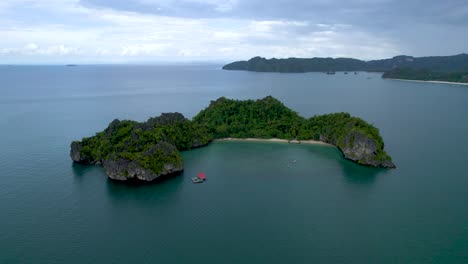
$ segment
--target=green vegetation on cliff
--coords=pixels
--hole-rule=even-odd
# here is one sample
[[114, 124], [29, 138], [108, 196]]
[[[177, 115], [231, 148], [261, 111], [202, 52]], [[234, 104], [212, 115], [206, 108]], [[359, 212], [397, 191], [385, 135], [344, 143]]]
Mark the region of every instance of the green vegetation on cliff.
[[460, 55], [448, 56], [418, 57], [406, 56], [402, 55], [387, 59], [366, 61], [350, 58], [307, 58], [267, 59], [260, 57], [255, 57], [247, 61], [239, 61], [228, 64], [222, 68], [226, 70], [238, 70], [264, 72], [298, 72], [343, 71], [372, 71], [385, 72], [397, 68], [423, 69], [438, 72], [461, 72], [468, 71], [468, 54], [458, 54]]
[[[270, 96], [259, 100], [249, 100], [243, 101], [227, 99], [223, 97], [211, 103], [209, 107], [203, 110], [194, 118], [194, 122], [206, 127], [213, 138], [224, 138], [228, 137], [241, 138], [271, 138], [307, 140], [320, 140], [337, 146], [342, 150], [354, 148], [355, 133], [372, 141], [375, 146], [372, 154], [367, 158], [374, 159], [377, 163], [391, 160], [390, 156], [384, 151], [384, 143], [378, 129], [359, 118], [353, 117], [348, 113], [339, 113], [316, 116], [306, 119], [300, 116], [273, 97]], [[367, 163], [373, 161], [367, 159]]]
[[244, 101], [230, 100], [223, 97], [211, 103], [209, 107], [201, 111], [193, 120], [197, 124], [201, 125], [207, 129], [213, 138], [224, 138], [228, 137], [243, 138], [253, 137], [254, 138], [275, 138], [290, 139], [295, 137], [297, 133], [297, 129], [304, 119], [295, 112], [284, 106], [281, 102], [270, 96], [260, 100], [248, 100]]
[[346, 113], [340, 113], [317, 116], [306, 119], [300, 116], [273, 97], [269, 96], [262, 99], [241, 101], [227, 99], [222, 97], [213, 102], [190, 121], [178, 113], [166, 113], [142, 123], [126, 120], [121, 121], [117, 119], [111, 122], [105, 130], [92, 137], [73, 142], [71, 146], [71, 157], [76, 162], [88, 164], [103, 164], [111, 178], [122, 180], [128, 176], [146, 180], [152, 180], [160, 175], [183, 169], [183, 162], [179, 151], [206, 145], [214, 139], [231, 137], [240, 138], [272, 138], [306, 140], [310, 139], [323, 141], [337, 146], [347, 158], [361, 164], [380, 167], [394, 167], [391, 159], [384, 150], [384, 144], [378, 129], [359, 118], [353, 117]]
[[375, 157], [376, 161], [383, 161], [387, 160], [391, 161], [391, 157], [384, 151], [384, 143], [378, 129], [359, 118], [353, 117], [348, 113], [333, 113], [335, 114], [330, 114], [315, 116], [307, 120], [301, 127], [299, 131], [298, 139], [303, 140], [310, 139], [323, 141], [338, 146], [340, 149], [353, 148], [355, 144], [356, 136], [354, 135], [359, 134], [365, 136], [365, 138], [370, 139], [376, 144]]
[[329, 71], [331, 70], [336, 71], [358, 71], [367, 69], [365, 61], [349, 58], [298, 58], [278, 59], [274, 58], [270, 59], [266, 59], [261, 57], [255, 57], [247, 61], [240, 61], [231, 63], [224, 66], [223, 69], [228, 70], [239, 70], [261, 72], [272, 72], [295, 73]]
[[395, 69], [384, 73], [382, 77], [384, 78], [397, 79], [415, 80], [430, 81], [444, 81], [449, 82], [468, 83], [468, 71], [462, 72], [439, 72], [428, 70], [422, 69], [400, 68]]
[[[181, 164], [182, 158], [177, 150], [185, 150], [204, 145], [212, 140], [207, 133], [205, 129], [185, 118], [180, 113], [167, 113], [155, 118], [151, 118], [146, 122], [142, 123], [126, 120], [121, 121], [117, 119], [111, 122], [104, 131], [97, 133], [94, 137], [84, 138], [81, 142], [80, 158], [83, 163], [92, 163], [101, 162], [107, 160], [113, 160], [124, 159], [130, 161], [136, 161], [143, 167], [151, 170], [156, 173], [160, 173], [164, 163]], [[174, 151], [171, 151], [166, 148], [152, 148], [162, 141], [175, 146]]]

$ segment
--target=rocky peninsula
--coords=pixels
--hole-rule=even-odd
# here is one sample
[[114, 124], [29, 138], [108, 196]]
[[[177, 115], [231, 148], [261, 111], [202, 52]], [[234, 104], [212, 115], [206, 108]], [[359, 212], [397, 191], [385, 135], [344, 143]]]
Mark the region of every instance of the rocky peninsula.
[[215, 139], [232, 138], [246, 139], [250, 138], [294, 140], [294, 142], [315, 140], [337, 146], [342, 152], [344, 157], [362, 165], [387, 168], [395, 168], [390, 156], [385, 152], [383, 140], [380, 135], [378, 129], [359, 118], [353, 117], [347, 113], [338, 113], [315, 116], [307, 119], [300, 116], [273, 97], [269, 96], [258, 100], [232, 100], [222, 97], [214, 101], [191, 120], [187, 119], [181, 113], [164, 113], [158, 117], [151, 118], [141, 123], [128, 120], [113, 120], [106, 129], [91, 137], [84, 138], [80, 141], [72, 141], [70, 155], [72, 160], [77, 163], [103, 166], [109, 178], [120, 181], [135, 180], [149, 182], [164, 176], [180, 173], [183, 169], [183, 161], [180, 152], [207, 145]]

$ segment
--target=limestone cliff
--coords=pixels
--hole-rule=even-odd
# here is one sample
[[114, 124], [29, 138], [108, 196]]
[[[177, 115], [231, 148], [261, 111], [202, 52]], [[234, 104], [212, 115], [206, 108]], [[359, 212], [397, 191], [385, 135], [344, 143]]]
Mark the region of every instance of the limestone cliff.
[[386, 168], [396, 168], [393, 162], [385, 155], [381, 155], [377, 142], [373, 139], [364, 133], [357, 131], [350, 131], [341, 142], [334, 141], [330, 141], [327, 136], [323, 135], [320, 137], [321, 141], [335, 145], [341, 150], [345, 158], [353, 161], [363, 165]]
[[[160, 142], [144, 153], [140, 159], [136, 160], [130, 160], [117, 157], [112, 157], [102, 162], [103, 165], [109, 178], [116, 180], [124, 181], [134, 179], [145, 181], [152, 181], [162, 176], [173, 174], [183, 171], [183, 162], [177, 149], [171, 144], [164, 142]], [[165, 160], [161, 163], [155, 163], [151, 161], [155, 159], [158, 160]]]
[[93, 157], [88, 155], [84, 152], [82, 151], [83, 149], [82, 142], [80, 141], [73, 141], [71, 144], [70, 156], [73, 161], [77, 163], [84, 164], [99, 164], [101, 160], [97, 160]]
[[165, 113], [158, 117], [151, 118], [146, 122], [139, 123], [134, 121], [114, 119], [106, 129], [92, 137], [84, 138], [80, 141], [71, 142], [70, 158], [77, 163], [95, 165], [103, 165], [110, 179], [123, 181], [133, 179], [145, 181], [151, 181], [165, 175], [175, 174], [183, 170], [183, 162], [179, 151], [203, 146], [209, 143], [211, 139], [202, 128], [198, 128], [189, 120], [179, 113]]

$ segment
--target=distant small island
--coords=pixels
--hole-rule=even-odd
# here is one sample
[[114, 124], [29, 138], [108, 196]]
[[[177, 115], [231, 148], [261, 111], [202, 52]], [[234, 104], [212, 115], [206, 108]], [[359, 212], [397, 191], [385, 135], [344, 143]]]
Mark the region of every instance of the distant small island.
[[346, 158], [362, 165], [387, 168], [395, 168], [390, 156], [384, 151], [384, 143], [379, 133], [378, 129], [359, 118], [353, 117], [347, 113], [338, 113], [316, 116], [307, 119], [300, 116], [273, 97], [269, 96], [258, 100], [232, 100], [222, 97], [214, 101], [191, 120], [187, 119], [181, 113], [164, 113], [158, 117], [151, 118], [141, 123], [133, 121], [114, 119], [104, 131], [95, 134], [95, 136], [72, 142], [70, 154], [72, 160], [77, 163], [95, 165], [103, 165], [110, 179], [123, 181], [134, 179], [145, 181], [152, 181], [162, 176], [179, 173], [184, 169], [183, 161], [179, 151], [187, 150], [204, 146], [217, 139], [261, 139], [286, 140], [292, 143], [314, 140], [330, 144], [338, 147]]
[[223, 67], [224, 70], [236, 70], [260, 72], [299, 73], [312, 72], [358, 71], [379, 72], [384, 72], [383, 78], [429, 81], [442, 81], [449, 82], [468, 83], [468, 54], [460, 54], [452, 56], [416, 57], [408, 56], [398, 56], [388, 59], [366, 61], [349, 58], [307, 58], [267, 59], [259, 57], [255, 57], [247, 61], [239, 61], [228, 64]]

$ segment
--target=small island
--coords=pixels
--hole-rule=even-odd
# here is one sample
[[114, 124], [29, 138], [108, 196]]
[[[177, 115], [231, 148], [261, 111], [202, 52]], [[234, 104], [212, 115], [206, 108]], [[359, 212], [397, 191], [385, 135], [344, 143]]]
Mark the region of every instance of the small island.
[[315, 72], [334, 73], [338, 71], [348, 72], [352, 71], [383, 72], [383, 78], [411, 80], [453, 82], [456, 83], [468, 83], [468, 54], [458, 54], [460, 55], [448, 56], [416, 57], [402, 55], [387, 59], [366, 61], [350, 58], [307, 58], [267, 59], [260, 57], [255, 57], [247, 61], [239, 61], [227, 64], [222, 68], [225, 70], [233, 70], [261, 72], [298, 73]]
[[257, 100], [233, 100], [222, 97], [214, 101], [191, 120], [187, 119], [181, 113], [165, 113], [141, 123], [133, 121], [114, 119], [104, 131], [95, 134], [95, 136], [72, 142], [70, 154], [72, 160], [77, 163], [92, 165], [102, 165], [110, 179], [124, 181], [134, 179], [147, 182], [152, 181], [163, 176], [175, 174], [182, 172], [184, 167], [180, 151], [188, 150], [205, 146], [217, 139], [235, 138], [240, 139], [254, 138], [259, 139], [281, 139], [296, 143], [309, 140], [315, 140], [333, 145], [342, 151], [344, 157], [361, 165], [386, 168], [395, 168], [390, 156], [384, 151], [384, 143], [379, 133], [378, 129], [359, 118], [353, 117], [347, 113], [338, 113], [315, 116], [307, 119], [302, 117], [275, 98], [270, 96]]

